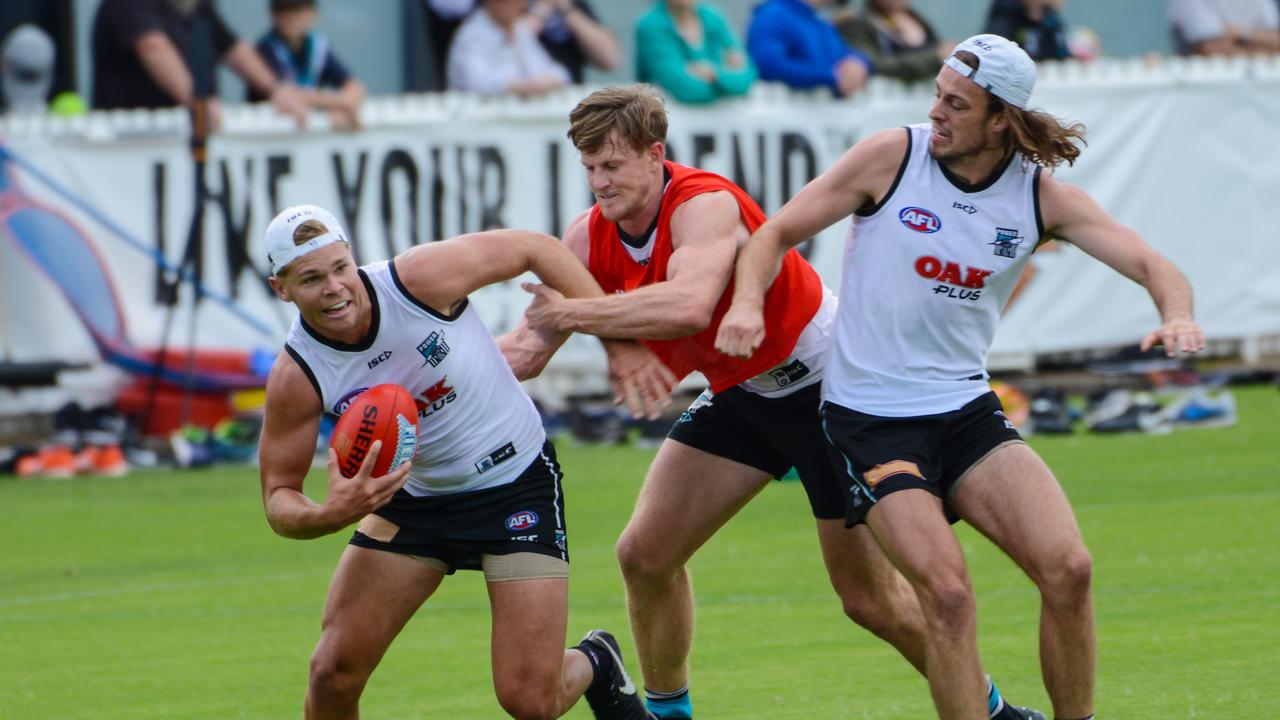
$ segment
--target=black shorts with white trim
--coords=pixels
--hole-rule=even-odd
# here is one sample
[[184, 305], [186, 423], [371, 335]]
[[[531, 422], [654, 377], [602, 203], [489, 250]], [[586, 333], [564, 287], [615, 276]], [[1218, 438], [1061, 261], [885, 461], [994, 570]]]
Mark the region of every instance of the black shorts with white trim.
[[912, 488], [923, 489], [942, 499], [950, 522], [958, 520], [946, 501], [963, 475], [992, 451], [1004, 444], [1023, 440], [1014, 425], [1005, 417], [1000, 400], [993, 392], [987, 392], [957, 410], [933, 415], [905, 417], [883, 417], [863, 413], [828, 402], [821, 403], [821, 416], [831, 452], [831, 461], [840, 475], [846, 501], [846, 524], [851, 526], [865, 521], [866, 514], [880, 499], [891, 493]]
[[490, 488], [454, 494], [416, 497], [403, 490], [398, 491], [390, 502], [362, 521], [350, 541], [351, 545], [440, 560], [450, 567], [450, 574], [457, 569], [482, 569], [483, 556], [532, 552], [568, 561], [567, 541], [560, 467], [552, 444], [548, 439], [539, 456], [513, 482]]
[[705, 391], [673, 425], [668, 434], [669, 438], [702, 451], [758, 469], [779, 479], [794, 467], [806, 491], [814, 518], [835, 519], [845, 516], [840, 477], [832, 470], [818, 412], [820, 385], [814, 384], [786, 396], [770, 398], [736, 387], [713, 395]]

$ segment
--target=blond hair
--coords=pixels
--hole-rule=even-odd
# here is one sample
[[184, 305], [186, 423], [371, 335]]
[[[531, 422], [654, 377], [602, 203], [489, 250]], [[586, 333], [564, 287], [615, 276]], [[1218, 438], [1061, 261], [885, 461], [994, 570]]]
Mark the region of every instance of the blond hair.
[[[1088, 145], [1085, 139], [1086, 127], [1079, 122], [1065, 124], [1057, 118], [1045, 112], [1014, 107], [988, 92], [988, 113], [1004, 112], [1008, 121], [1008, 140], [1015, 150], [1035, 164], [1052, 168], [1064, 163], [1072, 166], [1081, 153], [1080, 145]], [[977, 71], [981, 59], [967, 51], [958, 51], [955, 58]]]
[[567, 136], [581, 153], [595, 153], [605, 146], [615, 129], [623, 142], [640, 153], [655, 142], [665, 142], [668, 125], [664, 100], [654, 87], [646, 84], [607, 87], [592, 93], [581, 101], [570, 114], [570, 126]]

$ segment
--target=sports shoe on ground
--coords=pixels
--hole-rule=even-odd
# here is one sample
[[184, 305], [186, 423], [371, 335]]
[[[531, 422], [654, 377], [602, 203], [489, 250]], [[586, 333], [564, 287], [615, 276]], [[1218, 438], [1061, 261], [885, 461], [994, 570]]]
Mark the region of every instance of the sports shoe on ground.
[[599, 720], [654, 720], [654, 716], [646, 709], [637, 688], [624, 667], [619, 646], [612, 634], [603, 630], [591, 630], [577, 646], [592, 655], [598, 656], [611, 667], [603, 684], [591, 686], [584, 695], [595, 717]]
[[110, 477], [120, 477], [128, 474], [128, 465], [120, 446], [116, 444], [101, 446], [91, 447], [92, 455], [92, 462], [89, 472], [98, 475]]
[[70, 478], [76, 474], [76, 458], [70, 448], [65, 445], [50, 445], [40, 450], [38, 454], [40, 469], [39, 475], [48, 478]]
[[1236, 408], [1234, 396], [1227, 390], [1222, 390], [1212, 397], [1201, 387], [1187, 393], [1164, 409], [1164, 416], [1176, 428], [1196, 427], [1201, 428], [1229, 427], [1235, 425], [1237, 421]]
[[1024, 707], [1013, 706], [1007, 703], [1002, 702], [1002, 707], [995, 715], [991, 716], [995, 720], [1046, 720], [1046, 716], [1038, 711]]
[[42, 469], [38, 454], [29, 454], [18, 458], [15, 465], [15, 474], [19, 477], [25, 479], [40, 477]]
[[[1029, 708], [1009, 705], [1003, 697], [988, 674], [986, 678], [988, 686], [989, 717], [993, 720], [1047, 720], [1042, 713]], [[991, 702], [995, 702], [995, 709], [990, 707]]]
[[78, 451], [74, 453], [75, 461], [75, 466], [77, 474], [86, 474], [92, 472], [94, 461], [96, 457], [96, 448], [91, 446], [84, 446]]
[[1100, 422], [1122, 414], [1133, 404], [1133, 394], [1128, 390], [1120, 388], [1107, 388], [1091, 393], [1087, 396], [1083, 419], [1087, 427], [1091, 429]]
[[1172, 425], [1164, 414], [1159, 404], [1154, 401], [1148, 393], [1132, 393], [1123, 389], [1111, 391], [1096, 404], [1094, 408], [1086, 413], [1086, 423], [1090, 431], [1097, 433], [1141, 432], [1157, 434], [1167, 433], [1172, 429]]

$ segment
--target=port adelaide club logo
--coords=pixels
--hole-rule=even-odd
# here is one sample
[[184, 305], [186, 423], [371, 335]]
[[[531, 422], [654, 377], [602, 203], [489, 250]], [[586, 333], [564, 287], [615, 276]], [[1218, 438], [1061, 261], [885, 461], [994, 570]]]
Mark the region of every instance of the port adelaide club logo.
[[445, 340], [443, 333], [439, 331], [434, 331], [417, 346], [417, 350], [424, 358], [424, 367], [428, 364], [432, 367], [438, 367], [450, 351], [450, 347]]
[[993, 253], [997, 256], [1008, 258], [1015, 258], [1019, 247], [1026, 238], [1016, 229], [998, 227], [995, 229], [996, 235], [995, 241], [988, 243], [994, 247]]

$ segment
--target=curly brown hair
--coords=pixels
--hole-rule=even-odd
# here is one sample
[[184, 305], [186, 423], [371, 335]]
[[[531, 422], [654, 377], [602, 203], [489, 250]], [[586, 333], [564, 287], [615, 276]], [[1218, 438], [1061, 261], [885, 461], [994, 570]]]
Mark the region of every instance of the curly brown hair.
[[[1085, 126], [1077, 121], [1066, 125], [1054, 116], [1041, 111], [1022, 109], [1013, 106], [988, 92], [988, 114], [1004, 112], [1008, 121], [1008, 139], [1015, 149], [1033, 163], [1052, 168], [1064, 163], [1072, 166], [1081, 153], [1081, 145], [1087, 145]], [[958, 51], [955, 57], [976, 71], [980, 64], [980, 58], [967, 51]]]

